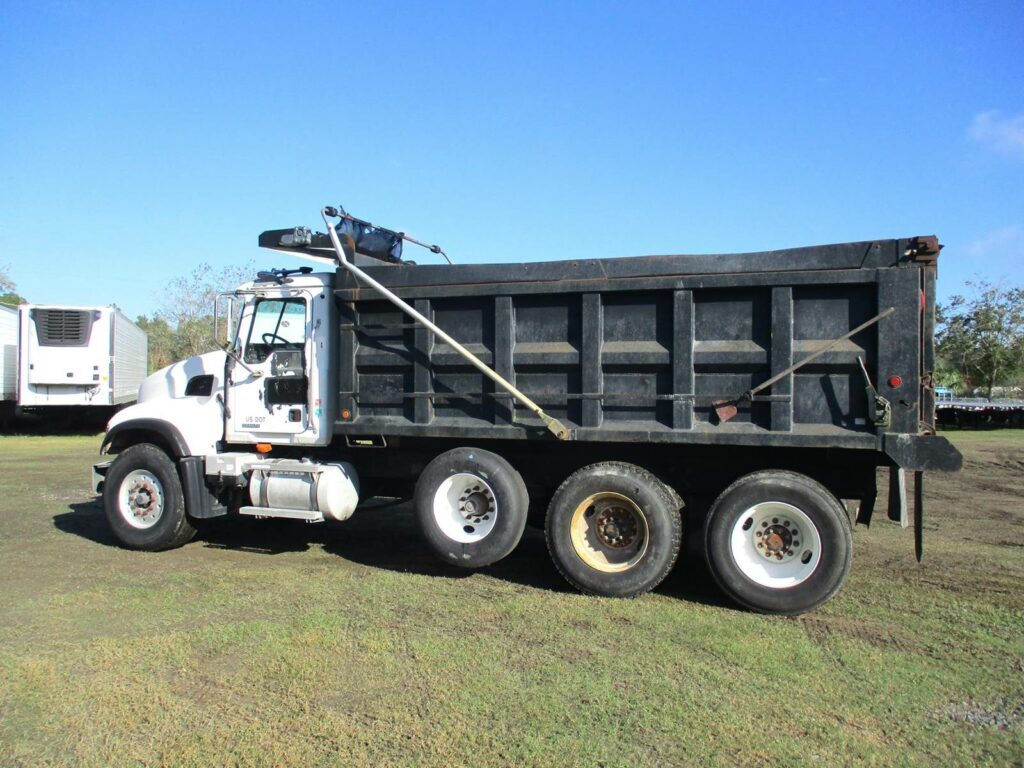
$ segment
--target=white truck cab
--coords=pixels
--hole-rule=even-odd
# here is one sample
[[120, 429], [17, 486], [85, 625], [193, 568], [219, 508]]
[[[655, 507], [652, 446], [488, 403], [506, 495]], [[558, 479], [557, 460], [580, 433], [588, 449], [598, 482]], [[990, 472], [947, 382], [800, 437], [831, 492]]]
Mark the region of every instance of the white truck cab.
[[119, 412], [109, 423], [106, 448], [116, 435], [143, 422], [164, 424], [163, 430], [176, 432], [190, 457], [208, 455], [228, 444], [256, 444], [310, 446], [323, 446], [330, 443], [333, 407], [328, 365], [320, 361], [330, 347], [334, 315], [329, 273], [285, 275], [282, 270], [246, 284], [228, 295], [235, 315], [227, 350], [207, 353], [167, 366], [148, 377], [139, 389], [138, 403]]
[[265, 272], [272, 277], [244, 285], [235, 295], [242, 301], [236, 331], [227, 355], [224, 397], [227, 412], [223, 441], [230, 443], [324, 446], [330, 443], [333, 411], [332, 395], [326, 358], [333, 337], [334, 309], [330, 273], [291, 275]]
[[[210, 352], [171, 365], [151, 375], [140, 386], [138, 403], [121, 411], [110, 421], [101, 451], [118, 457], [94, 467], [94, 488], [104, 491], [110, 522], [125, 543], [144, 549], [163, 549], [177, 544], [194, 533], [183, 512], [196, 519], [222, 514], [229, 502], [243, 514], [297, 518], [315, 522], [349, 517], [359, 500], [354, 469], [344, 462], [319, 463], [295, 454], [295, 449], [322, 447], [331, 443], [334, 405], [328, 357], [335, 324], [331, 274], [302, 269], [265, 272], [226, 296], [229, 340], [224, 351]], [[284, 459], [268, 456], [277, 447], [289, 450]], [[167, 528], [171, 519], [181, 524], [181, 531]], [[181, 469], [181, 483], [176, 483], [176, 462]], [[172, 511], [180, 504], [182, 515]]]

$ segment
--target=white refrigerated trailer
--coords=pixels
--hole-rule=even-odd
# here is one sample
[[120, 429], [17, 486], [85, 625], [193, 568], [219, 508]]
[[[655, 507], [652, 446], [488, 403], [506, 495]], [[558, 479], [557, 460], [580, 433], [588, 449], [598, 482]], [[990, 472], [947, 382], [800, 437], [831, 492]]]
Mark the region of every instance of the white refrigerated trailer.
[[18, 311], [14, 308], [0, 305], [0, 421], [12, 415], [17, 402], [18, 360]]
[[146, 334], [115, 307], [25, 304], [18, 307], [20, 330], [18, 404], [22, 410], [56, 408], [112, 408], [136, 401], [139, 386], [147, 374], [148, 339]]

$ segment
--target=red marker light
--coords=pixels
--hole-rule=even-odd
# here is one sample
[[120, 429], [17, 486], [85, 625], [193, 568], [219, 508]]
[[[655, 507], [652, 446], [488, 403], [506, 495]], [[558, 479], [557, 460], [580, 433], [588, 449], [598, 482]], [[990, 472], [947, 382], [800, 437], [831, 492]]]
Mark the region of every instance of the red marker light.
[[891, 388], [899, 388], [902, 384], [902, 380], [900, 376], [895, 375], [888, 378], [888, 383]]

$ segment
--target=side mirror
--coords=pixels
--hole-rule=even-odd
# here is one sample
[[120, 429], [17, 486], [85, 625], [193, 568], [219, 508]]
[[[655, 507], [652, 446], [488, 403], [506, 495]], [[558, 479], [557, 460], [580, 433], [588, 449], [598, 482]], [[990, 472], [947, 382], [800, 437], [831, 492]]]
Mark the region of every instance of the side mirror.
[[[217, 296], [215, 300], [214, 317], [214, 338], [223, 348], [227, 349], [234, 342], [234, 338], [235, 294], [223, 293]], [[222, 308], [224, 317], [223, 326], [223, 336], [221, 332], [221, 318]]]

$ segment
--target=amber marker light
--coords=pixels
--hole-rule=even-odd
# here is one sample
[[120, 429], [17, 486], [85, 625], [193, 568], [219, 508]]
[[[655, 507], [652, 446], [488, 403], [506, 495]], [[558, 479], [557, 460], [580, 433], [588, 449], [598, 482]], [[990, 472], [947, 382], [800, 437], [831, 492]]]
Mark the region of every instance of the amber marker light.
[[257, 452], [263, 454], [269, 453], [272, 449], [272, 445], [268, 443], [257, 443], [255, 447]]

